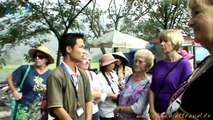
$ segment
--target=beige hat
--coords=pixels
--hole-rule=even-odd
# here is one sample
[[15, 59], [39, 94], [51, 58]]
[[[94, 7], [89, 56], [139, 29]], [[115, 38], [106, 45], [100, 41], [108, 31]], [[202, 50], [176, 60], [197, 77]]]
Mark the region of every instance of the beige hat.
[[114, 58], [112, 54], [108, 53], [106, 54], [104, 54], [100, 60], [100, 66], [105, 66], [118, 61], [118, 60]]
[[116, 52], [111, 54], [115, 57], [117, 56], [123, 58], [125, 60], [125, 64], [128, 65], [129, 63], [129, 61], [126, 57], [122, 52]]
[[48, 60], [48, 64], [50, 64], [54, 63], [54, 58], [52, 56], [51, 51], [46, 47], [44, 46], [40, 46], [34, 49], [30, 49], [28, 52], [31, 58], [33, 58], [33, 54], [37, 51], [40, 51], [46, 54], [48, 58], [49, 62]]

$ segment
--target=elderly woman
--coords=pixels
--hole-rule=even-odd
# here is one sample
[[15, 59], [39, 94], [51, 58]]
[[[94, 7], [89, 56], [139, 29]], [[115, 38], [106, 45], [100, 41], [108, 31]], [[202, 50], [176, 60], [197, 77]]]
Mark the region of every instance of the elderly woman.
[[149, 119], [148, 112], [148, 96], [149, 98], [148, 94], [151, 83], [151, 78], [148, 77], [147, 72], [153, 66], [154, 62], [154, 56], [151, 51], [144, 49], [137, 51], [134, 56], [134, 73], [126, 78], [125, 81], [125, 87], [121, 93], [120, 94], [119, 102], [119, 106], [114, 109], [114, 113], [117, 115], [120, 120], [145, 120]]
[[213, 22], [212, 16], [213, 14], [213, 1], [211, 0], [188, 0], [188, 7], [192, 17], [189, 22], [189, 26], [193, 29], [195, 38], [195, 41], [199, 43], [209, 51], [210, 55], [204, 59], [198, 67], [189, 78], [189, 84], [182, 96], [182, 102], [179, 109], [177, 114], [184, 114], [183, 118], [181, 118], [181, 120], [186, 119], [190, 119], [189, 116], [194, 116], [194, 119], [207, 119], [212, 120], [213, 118], [213, 109], [212, 111], [213, 101], [212, 92], [211, 92], [213, 88], [213, 56], [213, 26], [212, 28]]
[[170, 97], [173, 93], [183, 82], [187, 80], [188, 77], [192, 72], [191, 64], [189, 63], [188, 59], [182, 57], [178, 52], [179, 49], [182, 45], [184, 38], [183, 40], [183, 36], [180, 31], [181, 30], [173, 29], [169, 29], [162, 31], [159, 35], [160, 44], [165, 56], [165, 58], [157, 62], [154, 68], [151, 87], [150, 92], [150, 114], [152, 118], [156, 120], [160, 120], [160, 118], [159, 114], [166, 112], [167, 108], [169, 105], [169, 101]]
[[90, 58], [89, 53], [87, 50], [86, 53], [85, 53], [83, 61], [79, 62], [77, 65], [78, 67], [86, 72], [89, 79], [92, 93], [93, 101], [93, 111], [92, 120], [99, 120], [99, 113], [98, 102], [100, 98], [101, 94], [101, 89], [98, 83], [99, 83], [99, 78], [98, 78], [96, 73], [92, 71], [89, 70], [90, 62], [91, 61]]
[[101, 97], [99, 103], [100, 120], [113, 120], [115, 119], [113, 111], [116, 107], [117, 106], [116, 103], [117, 95], [119, 94], [118, 81], [118, 77], [115, 71], [114, 70], [115, 64], [118, 60], [113, 57], [112, 54], [108, 53], [106, 54], [104, 54], [100, 60], [100, 71], [98, 74], [99, 82], [102, 89], [101, 93]]
[[[32, 65], [22, 65], [14, 71], [13, 72], [12, 74], [8, 75], [7, 79], [7, 83], [8, 83], [16, 100], [18, 101], [16, 105], [16, 108], [13, 114], [13, 116], [11, 116], [13, 120], [26, 120], [30, 119], [37, 120], [47, 120], [47, 111], [45, 114], [45, 111], [41, 111], [41, 102], [46, 92], [46, 87], [47, 79], [51, 71], [46, 67], [50, 64], [54, 63], [54, 60], [49, 49], [48, 48], [44, 46], [40, 46], [40, 47], [32, 49], [30, 49], [28, 53], [34, 62], [34, 64]], [[17, 87], [21, 84], [22, 80], [24, 81], [21, 91], [17, 91]], [[30, 67], [29, 71], [25, 79], [22, 78], [27, 70], [28, 66]]]

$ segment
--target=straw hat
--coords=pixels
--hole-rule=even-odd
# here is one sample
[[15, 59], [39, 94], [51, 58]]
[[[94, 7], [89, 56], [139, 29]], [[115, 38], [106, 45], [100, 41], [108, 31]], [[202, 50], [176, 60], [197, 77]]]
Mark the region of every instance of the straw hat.
[[100, 66], [105, 66], [110, 64], [113, 63], [117, 62], [118, 60], [114, 58], [112, 54], [108, 53], [106, 54], [104, 54], [100, 60]]
[[43, 46], [39, 46], [39, 47], [32, 49], [31, 48], [28, 52], [31, 58], [33, 58], [33, 54], [37, 51], [39, 51], [45, 54], [46, 54], [46, 57], [47, 55], [49, 62], [48, 60], [48, 64], [50, 64], [54, 63], [54, 58], [52, 56], [51, 52], [47, 47]]
[[193, 56], [193, 54], [189, 54], [186, 50], [180, 50], [179, 53], [181, 56], [187, 59], [191, 59]]
[[111, 54], [116, 58], [116, 56], [123, 58], [125, 61], [124, 62], [127, 66], [129, 63], [129, 61], [126, 57], [122, 52], [116, 52]]

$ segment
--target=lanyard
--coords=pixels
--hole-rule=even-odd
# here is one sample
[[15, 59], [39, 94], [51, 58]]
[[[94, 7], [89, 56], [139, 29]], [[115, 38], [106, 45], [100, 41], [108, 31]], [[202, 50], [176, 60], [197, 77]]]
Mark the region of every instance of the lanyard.
[[74, 85], [74, 80], [73, 76], [69, 73], [64, 64], [62, 62], [61, 66], [63, 70], [67, 73], [70, 79], [72, 85], [74, 89], [75, 95], [78, 102], [79, 100], [78, 95], [77, 88], [75, 88], [77, 87], [80, 80], [80, 75], [77, 75], [77, 77], [76, 86]]

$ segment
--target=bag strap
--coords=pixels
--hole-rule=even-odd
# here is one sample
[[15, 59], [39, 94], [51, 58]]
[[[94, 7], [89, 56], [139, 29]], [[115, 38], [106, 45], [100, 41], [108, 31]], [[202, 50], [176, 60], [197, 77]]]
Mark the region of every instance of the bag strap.
[[25, 73], [23, 78], [22, 79], [21, 83], [19, 87], [20, 91], [22, 89], [24, 81], [25, 81], [26, 77], [28, 74], [30, 70], [30, 65], [28, 65], [28, 67]]
[[88, 70], [91, 80], [93, 80], [93, 76], [91, 71]]
[[129, 76], [125, 82], [125, 86], [126, 86], [133, 74], [129, 75]]
[[184, 59], [182, 58], [167, 72], [167, 73], [160, 85], [160, 87], [156, 95], [156, 99], [157, 98], [159, 94], [161, 89], [163, 88], [163, 84], [164, 84], [166, 79], [171, 71]]
[[102, 71], [102, 73], [106, 80], [111, 89], [114, 94], [115, 94], [115, 93], [112, 87], [111, 86], [110, 82], [107, 76], [106, 76], [105, 72]]

